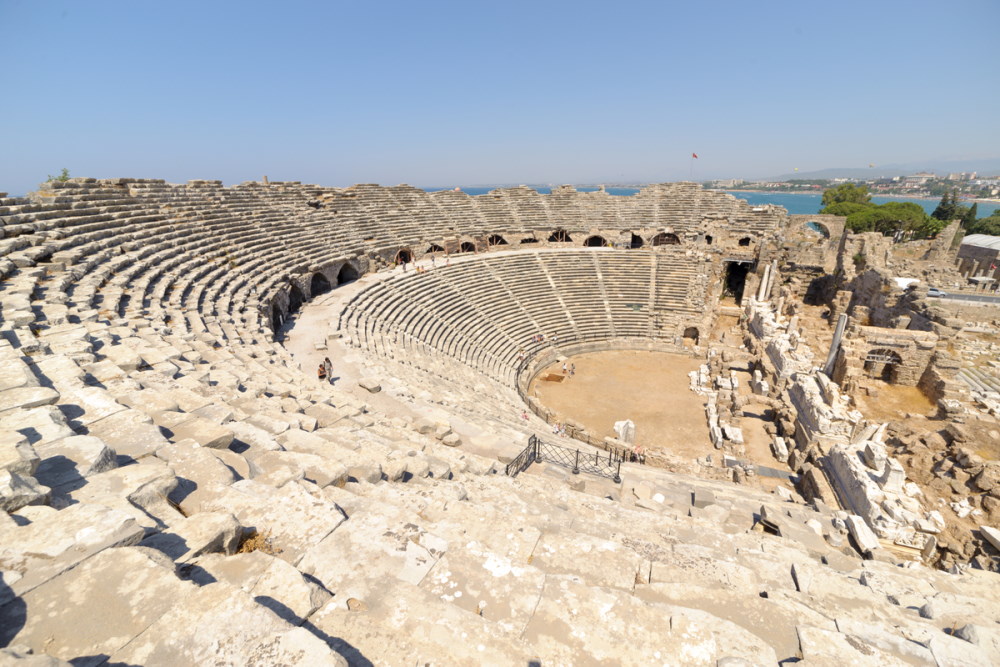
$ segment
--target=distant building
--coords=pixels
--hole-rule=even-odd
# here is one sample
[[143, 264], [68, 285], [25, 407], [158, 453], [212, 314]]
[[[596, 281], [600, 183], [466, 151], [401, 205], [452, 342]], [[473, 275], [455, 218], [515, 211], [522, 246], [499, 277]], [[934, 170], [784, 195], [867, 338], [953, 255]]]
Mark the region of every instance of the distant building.
[[986, 277], [996, 279], [1000, 279], [1000, 237], [981, 234], [970, 234], [963, 239], [957, 255], [960, 272], [968, 278]]

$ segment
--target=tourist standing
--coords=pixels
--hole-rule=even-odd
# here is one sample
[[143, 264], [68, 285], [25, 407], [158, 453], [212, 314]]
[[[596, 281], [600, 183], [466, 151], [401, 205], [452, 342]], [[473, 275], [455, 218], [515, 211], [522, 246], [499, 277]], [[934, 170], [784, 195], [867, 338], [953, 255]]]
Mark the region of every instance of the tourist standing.
[[326, 374], [328, 380], [331, 384], [333, 383], [332, 368], [332, 362], [327, 356], [324, 360], [323, 364]]

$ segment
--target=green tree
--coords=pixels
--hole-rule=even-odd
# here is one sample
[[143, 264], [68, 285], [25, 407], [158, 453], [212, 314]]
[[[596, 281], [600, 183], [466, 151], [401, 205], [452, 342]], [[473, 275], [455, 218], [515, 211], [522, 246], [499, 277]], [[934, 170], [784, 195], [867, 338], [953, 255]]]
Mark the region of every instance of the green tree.
[[825, 214], [841, 216], [849, 216], [855, 213], [866, 210], [872, 205], [853, 202], [838, 202], [825, 207], [821, 210], [819, 214]]
[[980, 219], [969, 225], [967, 229], [967, 234], [983, 234], [995, 236], [1000, 236], [1000, 209], [987, 217]]
[[56, 176], [48, 175], [47, 183], [48, 182], [56, 181], [61, 182], [69, 181], [70, 177], [70, 173], [68, 169], [64, 167], [61, 171], [60, 175]]
[[822, 197], [822, 206], [826, 207], [841, 202], [850, 202], [862, 204], [866, 204], [870, 202], [871, 196], [868, 190], [867, 186], [848, 183], [842, 183], [834, 188], [825, 190]]
[[958, 202], [957, 191], [951, 190], [944, 194], [940, 203], [930, 216], [938, 220], [947, 221], [955, 219], [958, 211]]
[[977, 221], [978, 203], [974, 202], [967, 210], [961, 221], [961, 226], [964, 228], [968, 228]]

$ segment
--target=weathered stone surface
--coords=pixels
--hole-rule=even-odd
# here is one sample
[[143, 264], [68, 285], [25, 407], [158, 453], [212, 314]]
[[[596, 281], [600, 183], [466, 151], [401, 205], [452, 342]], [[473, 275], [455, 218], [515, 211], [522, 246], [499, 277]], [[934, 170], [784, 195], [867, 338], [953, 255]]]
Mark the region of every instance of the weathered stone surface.
[[188, 515], [200, 512], [206, 499], [215, 499], [216, 488], [228, 486], [237, 481], [237, 475], [213, 453], [219, 451], [202, 447], [193, 441], [188, 440], [162, 446], [156, 450], [156, 458], [163, 460], [169, 465], [177, 479], [177, 485], [169, 494], [169, 500], [177, 505]]
[[232, 512], [244, 527], [269, 537], [275, 549], [280, 550], [279, 557], [295, 565], [304, 553], [325, 538], [342, 524], [345, 518], [335, 505], [312, 496], [294, 482], [278, 489], [249, 480], [242, 480], [220, 491], [217, 496], [203, 503], [202, 511]]
[[[571, 577], [549, 576], [546, 580], [541, 600], [524, 633], [524, 638], [553, 663], [612, 662], [619, 664], [645, 665], [666, 663], [709, 665], [724, 657], [744, 657], [754, 664], [775, 664], [777, 660], [773, 649], [758, 637], [734, 624], [702, 611], [640, 601], [622, 590], [588, 587]], [[595, 632], [579, 631], [584, 628], [595, 628]]]
[[271, 609], [268, 600], [253, 598], [238, 588], [223, 582], [217, 582], [190, 590], [182, 603], [162, 615], [141, 634], [120, 650], [111, 654], [109, 662], [146, 665], [165, 664], [210, 664], [263, 666], [277, 664], [296, 664], [303, 660], [316, 659], [320, 665], [346, 665], [343, 659], [332, 653], [324, 643], [314, 635], [293, 625], [302, 621], [287, 614], [287, 610], [278, 605]]
[[83, 484], [85, 479], [94, 475], [117, 467], [116, 453], [101, 440], [93, 436], [74, 436], [38, 445], [36, 450], [42, 458], [35, 475], [39, 482], [60, 492], [70, 485], [76, 488]]
[[0, 609], [0, 626], [14, 629], [9, 638], [15, 643], [68, 660], [73, 659], [75, 665], [100, 665], [110, 655], [131, 642], [176, 603], [197, 591], [193, 584], [181, 582], [174, 574], [171, 562], [151, 556], [151, 552], [133, 547], [125, 547], [105, 550], [48, 582], [23, 595], [24, 604], [31, 612], [21, 620], [11, 617], [18, 612], [11, 603]]
[[643, 559], [633, 551], [625, 549], [618, 543], [584, 534], [574, 534], [566, 532], [549, 532], [543, 534], [533, 553], [532, 565], [544, 571], [553, 574], [568, 574], [580, 577], [596, 586], [605, 586], [631, 590], [636, 582], [636, 578], [643, 566]]
[[325, 457], [294, 451], [276, 451], [263, 454], [254, 460], [254, 466], [260, 470], [261, 474], [265, 474], [279, 467], [286, 467], [300, 472], [302, 477], [322, 488], [331, 484], [342, 486], [348, 481], [348, 471], [347, 467]]
[[415, 516], [413, 521], [403, 521], [403, 515], [397, 510], [390, 514], [358, 513], [306, 552], [296, 566], [304, 573], [316, 577], [327, 589], [337, 592], [339, 601], [353, 596], [364, 601], [375, 588], [385, 585], [386, 580], [398, 579], [417, 585], [447, 549], [446, 541], [422, 529]]
[[371, 393], [376, 393], [380, 392], [382, 388], [379, 382], [373, 378], [363, 378], [358, 381], [358, 386], [363, 389]]
[[244, 532], [238, 520], [231, 514], [223, 512], [204, 512], [175, 523], [168, 532], [162, 532], [149, 536], [141, 542], [140, 546], [152, 548], [165, 554], [173, 561], [185, 562], [207, 553], [218, 553], [233, 554], [239, 545]]
[[9, 410], [29, 408], [55, 404], [60, 398], [60, 393], [48, 387], [35, 387], [27, 386], [23, 387], [8, 389], [0, 392], [0, 415]]
[[50, 507], [38, 506], [24, 507], [15, 514], [17, 521], [5, 526], [0, 526], [0, 569], [15, 569], [26, 573], [13, 587], [16, 593], [21, 594], [49, 580], [99, 552], [109, 548], [136, 544], [142, 537], [144, 532], [131, 515], [110, 509], [102, 505], [78, 503], [58, 511]]
[[69, 428], [62, 413], [55, 406], [44, 406], [35, 408], [13, 411], [3, 415], [0, 419], [0, 426], [5, 430], [16, 431], [27, 437], [30, 444], [57, 439], [74, 435], [73, 430]]
[[280, 558], [258, 551], [230, 556], [224, 556], [216, 554], [203, 556], [196, 561], [197, 568], [205, 573], [192, 575], [199, 584], [209, 583], [213, 580], [225, 581], [240, 588], [256, 599], [265, 598], [276, 601], [288, 609], [298, 618], [307, 619], [332, 598], [331, 593], [315, 583], [306, 579], [299, 571]]
[[0, 430], [0, 470], [4, 470], [24, 476], [33, 476], [40, 460], [34, 449], [30, 444], [26, 436], [16, 431], [8, 430]]
[[111, 470], [91, 476], [83, 486], [70, 492], [69, 497], [71, 502], [99, 503], [132, 515], [140, 525], [150, 530], [157, 530], [163, 525], [169, 525], [184, 518], [169, 502], [168, 497], [178, 484], [173, 470], [156, 459], [147, 458], [140, 463]]
[[142, 360], [139, 354], [132, 348], [125, 345], [111, 344], [101, 348], [100, 353], [125, 371], [133, 371], [138, 369], [142, 364]]
[[42, 653], [34, 653], [30, 648], [21, 646], [15, 646], [0, 649], [0, 664], [18, 667], [71, 667], [71, 663]]
[[101, 439], [121, 457], [132, 460], [138, 460], [151, 455], [159, 447], [168, 443], [160, 428], [154, 424], [149, 416], [138, 410], [127, 409], [92, 423], [87, 426], [88, 433]]
[[176, 442], [183, 439], [190, 439], [205, 447], [222, 449], [228, 447], [236, 436], [232, 430], [214, 423], [206, 419], [185, 413], [169, 412], [161, 412], [153, 415], [153, 421], [165, 431], [167, 436]]
[[33, 477], [24, 477], [18, 474], [3, 470], [0, 474], [0, 511], [12, 512], [28, 505], [46, 504], [49, 500], [50, 491], [47, 487], [40, 485]]

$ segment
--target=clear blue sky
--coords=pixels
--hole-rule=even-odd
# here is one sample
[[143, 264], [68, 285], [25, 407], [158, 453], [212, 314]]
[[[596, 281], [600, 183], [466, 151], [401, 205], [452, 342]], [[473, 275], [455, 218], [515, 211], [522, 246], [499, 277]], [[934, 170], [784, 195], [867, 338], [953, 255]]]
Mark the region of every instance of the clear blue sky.
[[1000, 158], [1000, 0], [847, 1], [527, 2], [188, 2], [0, 0], [2, 99], [0, 106], [0, 190], [20, 195], [65, 166], [76, 176], [222, 179], [228, 184], [262, 177], [343, 186], [358, 182], [444, 186], [492, 183], [571, 183], [687, 179], [691, 152], [698, 152], [694, 178], [770, 176], [791, 171], [935, 159]]

